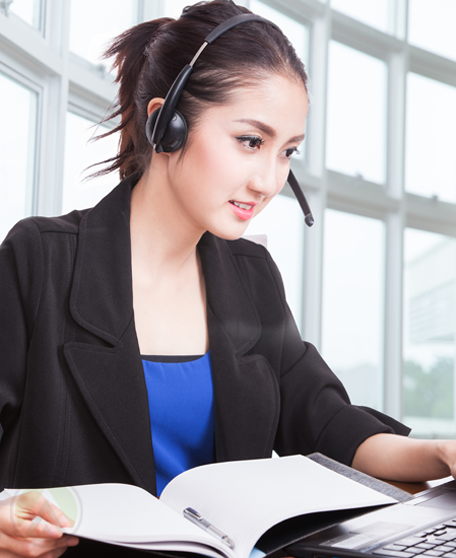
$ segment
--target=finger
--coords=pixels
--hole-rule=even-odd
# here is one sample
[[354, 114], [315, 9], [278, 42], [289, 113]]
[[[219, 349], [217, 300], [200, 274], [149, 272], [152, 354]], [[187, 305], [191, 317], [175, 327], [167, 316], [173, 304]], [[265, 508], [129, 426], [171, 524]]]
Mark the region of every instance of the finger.
[[78, 545], [79, 539], [71, 536], [64, 536], [59, 539], [27, 538], [27, 539], [10, 537], [0, 536], [0, 547], [2, 550], [0, 553], [1, 558], [12, 556], [38, 556], [44, 558], [58, 556], [62, 555], [68, 547]]
[[63, 534], [61, 528], [47, 521], [39, 515], [41, 513], [46, 518], [52, 519], [61, 518], [62, 512], [56, 508], [56, 510], [49, 510], [50, 503], [43, 499], [41, 500], [35, 495], [24, 495], [24, 498], [19, 497], [11, 498], [0, 503], [0, 520], [1, 532], [11, 537], [23, 537], [21, 538], [35, 537], [55, 539], [60, 538]]
[[71, 526], [71, 522], [59, 508], [51, 503], [40, 493], [36, 491], [29, 491], [19, 496], [17, 502], [17, 513], [22, 514], [23, 519], [32, 519], [36, 516], [40, 517], [52, 524], [62, 527], [67, 527]]

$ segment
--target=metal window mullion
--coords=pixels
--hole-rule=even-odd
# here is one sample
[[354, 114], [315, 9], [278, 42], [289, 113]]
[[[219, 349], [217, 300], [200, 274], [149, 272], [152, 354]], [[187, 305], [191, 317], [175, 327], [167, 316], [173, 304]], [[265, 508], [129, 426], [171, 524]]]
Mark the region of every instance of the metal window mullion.
[[388, 216], [386, 224], [386, 255], [385, 278], [385, 310], [384, 375], [384, 412], [389, 415], [399, 420], [402, 418], [403, 403], [402, 398], [402, 365], [403, 313], [403, 259], [404, 203], [399, 211]]
[[69, 76], [69, 43], [70, 3], [57, 0], [48, 0], [47, 13], [52, 15], [46, 21], [47, 40], [53, 52], [57, 52], [62, 61], [60, 71], [47, 77], [43, 94], [42, 113], [42, 126], [40, 131], [39, 140], [42, 147], [40, 155], [40, 168], [36, 206], [36, 213], [49, 216], [59, 214], [61, 210], [65, 145], [65, 133], [66, 115], [68, 100]]
[[384, 361], [384, 380], [383, 384], [384, 398], [384, 412], [397, 419], [402, 419], [403, 401], [402, 393], [403, 343], [403, 270], [405, 213], [406, 205], [404, 197], [404, 178], [406, 89], [406, 76], [409, 64], [409, 53], [407, 45], [403, 42], [402, 50], [391, 53], [389, 63], [388, 94], [387, 166], [387, 188], [389, 196], [399, 202], [396, 210], [389, 212], [386, 222], [385, 282]]
[[307, 171], [317, 179], [320, 188], [313, 188], [306, 192], [315, 218], [315, 225], [305, 232], [304, 248], [303, 301], [302, 324], [303, 337], [313, 343], [317, 348], [321, 349], [322, 327], [323, 240], [324, 230], [324, 218], [327, 201], [327, 174], [325, 165], [326, 139], [327, 85], [328, 50], [331, 33], [331, 12], [327, 6], [323, 15], [315, 18], [311, 31], [310, 62], [310, 79], [309, 84], [311, 95], [311, 115], [309, 119], [307, 146]]
[[[41, 152], [39, 139], [43, 120], [42, 110], [43, 102], [43, 93], [46, 81], [46, 73], [59, 63], [55, 57], [47, 56], [47, 47], [42, 37], [38, 34], [37, 30], [32, 28], [17, 18], [12, 17], [12, 20], [1, 20], [0, 31], [0, 71], [4, 74], [36, 94], [35, 121], [33, 127], [34, 135], [29, 137], [29, 142], [34, 143], [27, 165], [27, 178], [26, 203], [24, 209], [24, 216], [36, 213], [36, 203], [38, 188], [40, 168], [40, 156]], [[40, 59], [34, 59], [37, 54]], [[18, 37], [18, 41], [13, 40]]]

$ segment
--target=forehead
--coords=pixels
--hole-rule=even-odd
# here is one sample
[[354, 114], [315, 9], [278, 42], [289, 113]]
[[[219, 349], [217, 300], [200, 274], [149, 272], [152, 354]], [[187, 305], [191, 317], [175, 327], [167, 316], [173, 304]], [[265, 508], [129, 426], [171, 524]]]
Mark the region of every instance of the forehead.
[[252, 83], [235, 88], [230, 95], [229, 101], [223, 104], [212, 106], [203, 112], [201, 122], [204, 123], [223, 124], [227, 125], [231, 122], [248, 119], [263, 122], [274, 128], [280, 134], [281, 129], [288, 134], [292, 128], [292, 135], [298, 135], [303, 133], [308, 110], [308, 98], [306, 90], [302, 82], [278, 75], [273, 75], [258, 80]]

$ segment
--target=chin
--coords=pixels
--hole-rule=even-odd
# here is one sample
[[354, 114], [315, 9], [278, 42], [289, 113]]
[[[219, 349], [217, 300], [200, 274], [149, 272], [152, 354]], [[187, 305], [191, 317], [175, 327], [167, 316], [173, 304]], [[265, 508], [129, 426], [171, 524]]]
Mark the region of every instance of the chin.
[[247, 229], [247, 227], [243, 227], [242, 230], [232, 230], [230, 231], [221, 229], [217, 229], [209, 230], [210, 233], [219, 238], [230, 241], [238, 240], [240, 238], [244, 235]]

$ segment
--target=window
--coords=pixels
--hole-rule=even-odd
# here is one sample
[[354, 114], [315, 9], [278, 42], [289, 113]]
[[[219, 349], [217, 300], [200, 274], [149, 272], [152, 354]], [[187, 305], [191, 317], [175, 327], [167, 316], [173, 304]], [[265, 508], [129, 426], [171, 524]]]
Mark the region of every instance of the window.
[[379, 29], [387, 33], [390, 29], [391, 15], [390, 11], [393, 3], [389, 0], [370, 0], [367, 2], [364, 0], [331, 0], [331, 7], [371, 26]]
[[87, 167], [99, 163], [115, 155], [117, 150], [118, 135], [112, 135], [94, 142], [90, 140], [96, 136], [109, 130], [100, 128], [96, 124], [85, 118], [69, 112], [67, 115], [66, 128], [64, 182], [62, 206], [62, 213], [67, 213], [74, 209], [83, 209], [93, 206], [117, 184], [118, 180], [115, 173], [85, 180], [91, 173], [101, 170], [104, 166], [97, 166], [91, 169]]
[[353, 176], [358, 176], [368, 181], [384, 184], [386, 177], [386, 136], [387, 108], [386, 100], [387, 86], [387, 65], [382, 61], [355, 50], [335, 41], [331, 41], [329, 53], [327, 148], [326, 164], [328, 168]]
[[404, 420], [413, 428], [415, 435], [426, 436], [453, 437], [456, 433], [454, 398], [454, 377], [456, 317], [456, 238], [412, 229], [407, 229], [405, 235], [404, 312], [404, 362], [403, 366]]
[[37, 29], [41, 29], [42, 15], [43, 6], [42, 5], [42, 0], [14, 0], [9, 9], [16, 15], [22, 19], [31, 26]]
[[0, 105], [0, 122], [2, 122], [2, 132], [0, 136], [0, 174], [2, 178], [0, 182], [0, 236], [2, 240], [10, 228], [20, 219], [31, 214], [33, 210], [33, 202], [35, 170], [38, 94], [30, 89], [4, 74], [0, 73], [0, 88], [2, 101]]
[[408, 34], [410, 43], [422, 48], [433, 52], [442, 56], [456, 60], [456, 37], [454, 31], [454, 23], [456, 20], [456, 3], [452, 0], [434, 0], [430, 2], [427, 0], [408, 0], [409, 19]]
[[70, 50], [82, 58], [87, 60], [93, 64], [106, 67], [107, 63], [100, 58], [112, 39], [138, 21], [138, 5], [137, 0], [110, 0], [108, 4], [103, 0], [73, 0], [71, 4], [70, 29]]
[[435, 196], [444, 201], [456, 202], [456, 167], [454, 158], [456, 151], [456, 88], [414, 73], [409, 73], [407, 79], [406, 162], [406, 178], [405, 182], [407, 191], [424, 196], [430, 197]]
[[354, 403], [381, 409], [383, 404], [383, 331], [385, 227], [383, 221], [327, 209], [325, 216], [322, 355], [342, 381]]

